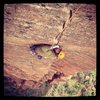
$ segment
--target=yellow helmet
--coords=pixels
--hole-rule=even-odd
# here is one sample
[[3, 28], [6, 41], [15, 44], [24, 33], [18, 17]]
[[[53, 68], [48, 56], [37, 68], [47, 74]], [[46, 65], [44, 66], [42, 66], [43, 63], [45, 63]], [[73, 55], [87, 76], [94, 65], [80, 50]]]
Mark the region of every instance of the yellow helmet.
[[65, 56], [65, 54], [62, 50], [58, 55], [59, 60], [60, 59], [63, 59]]

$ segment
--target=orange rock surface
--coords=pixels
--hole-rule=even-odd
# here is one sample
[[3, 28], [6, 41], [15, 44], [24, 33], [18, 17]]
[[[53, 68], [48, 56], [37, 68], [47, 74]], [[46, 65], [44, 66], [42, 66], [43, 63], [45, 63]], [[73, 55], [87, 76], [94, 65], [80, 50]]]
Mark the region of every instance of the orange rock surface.
[[[57, 8], [54, 5], [52, 6], [45, 4], [46, 6], [44, 7], [40, 5], [42, 4], [5, 4], [4, 9], [4, 74], [5, 76], [14, 77], [28, 81], [31, 80], [31, 81], [42, 82], [49, 80], [47, 79], [52, 79], [54, 73], [59, 72], [61, 72], [65, 75], [61, 78], [65, 79], [76, 72], [87, 70], [95, 69], [96, 67], [96, 28], [95, 5], [93, 5], [83, 4], [81, 8], [72, 21], [68, 27], [69, 28], [65, 30], [64, 34], [61, 39], [60, 44], [62, 47], [65, 53], [65, 58], [60, 60], [58, 59], [42, 59], [40, 60], [35, 57], [32, 53], [29, 48], [31, 44], [37, 43], [47, 43], [52, 44], [53, 39], [58, 33], [62, 31], [62, 27], [63, 23], [69, 16], [69, 11], [68, 7], [70, 7], [70, 4], [67, 8], [65, 4], [64, 5]], [[75, 10], [78, 5], [78, 4], [73, 5], [71, 9]]]

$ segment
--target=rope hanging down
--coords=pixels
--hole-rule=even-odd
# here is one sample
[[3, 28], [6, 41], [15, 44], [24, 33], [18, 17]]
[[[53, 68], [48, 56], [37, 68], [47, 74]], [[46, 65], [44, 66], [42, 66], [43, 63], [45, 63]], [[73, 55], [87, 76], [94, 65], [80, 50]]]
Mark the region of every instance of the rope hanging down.
[[72, 12], [70, 12], [70, 16], [69, 20], [64, 23], [63, 29], [61, 33], [60, 33], [55, 37], [52, 45], [51, 48], [55, 45], [59, 45], [58, 44], [64, 32], [68, 25], [71, 21], [73, 17], [74, 15], [75, 17], [75, 15], [80, 8], [82, 4], [80, 4], [80, 5], [73, 14], [72, 16]]

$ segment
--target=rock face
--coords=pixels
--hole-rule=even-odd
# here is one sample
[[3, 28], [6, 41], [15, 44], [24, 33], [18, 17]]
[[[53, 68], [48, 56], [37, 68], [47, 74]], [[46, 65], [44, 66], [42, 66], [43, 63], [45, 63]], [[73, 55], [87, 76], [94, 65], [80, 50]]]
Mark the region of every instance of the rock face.
[[35, 44], [42, 43], [52, 44], [53, 40], [53, 39], [56, 35], [62, 31], [63, 23], [69, 18], [70, 14], [70, 9], [72, 10], [72, 14], [79, 5], [80, 4], [60, 4], [58, 3], [52, 4], [44, 3], [46, 4], [40, 3], [38, 3], [34, 4], [5, 4], [4, 7], [4, 75], [7, 76], [14, 78], [16, 81], [16, 78], [20, 80], [26, 80], [22, 83], [29, 84], [24, 82], [27, 81], [31, 81], [30, 84], [32, 84], [31, 82], [33, 81], [37, 83], [47, 81], [51, 79], [57, 71], [64, 74], [64, 76], [62, 76], [63, 80], [67, 78], [70, 75], [80, 71], [93, 69], [96, 68], [96, 12], [95, 5], [82, 4], [81, 8], [79, 10], [73, 18], [71, 22], [66, 29], [60, 41], [60, 45], [61, 45], [65, 53], [65, 58], [61, 60], [59, 59], [42, 59], [40, 60], [35, 57], [31, 52], [29, 48], [31, 44]]

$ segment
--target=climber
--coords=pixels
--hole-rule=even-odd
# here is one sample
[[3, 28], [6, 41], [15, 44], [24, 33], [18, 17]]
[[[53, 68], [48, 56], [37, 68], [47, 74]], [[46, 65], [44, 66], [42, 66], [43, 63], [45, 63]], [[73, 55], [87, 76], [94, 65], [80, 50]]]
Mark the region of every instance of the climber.
[[58, 45], [56, 45], [51, 48], [51, 45], [49, 44], [34, 44], [30, 46], [31, 51], [39, 58], [37, 59], [48, 58], [60, 58], [60, 59], [64, 58], [64, 55], [65, 57], [63, 50], [62, 52], [62, 48]]

